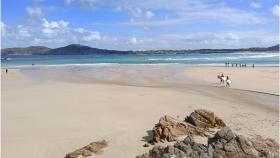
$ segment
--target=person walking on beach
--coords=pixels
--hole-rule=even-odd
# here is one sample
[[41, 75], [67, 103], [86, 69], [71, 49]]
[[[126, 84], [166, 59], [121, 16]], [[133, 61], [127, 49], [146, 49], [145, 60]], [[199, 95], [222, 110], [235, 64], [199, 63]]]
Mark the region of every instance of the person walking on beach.
[[227, 76], [226, 79], [226, 87], [230, 87], [231, 81], [229, 78], [229, 76]]
[[254, 68], [255, 66], [253, 63], [252, 67]]
[[8, 69], [5, 70], [6, 74], [8, 74]]

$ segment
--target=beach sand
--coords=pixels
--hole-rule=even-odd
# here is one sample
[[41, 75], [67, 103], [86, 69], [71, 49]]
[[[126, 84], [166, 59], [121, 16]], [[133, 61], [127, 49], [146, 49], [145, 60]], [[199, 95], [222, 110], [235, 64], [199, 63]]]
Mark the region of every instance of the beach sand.
[[[136, 69], [123, 69], [115, 68], [106, 74], [104, 69], [99, 72], [107, 75], [106, 79], [98, 78], [87, 78], [88, 73], [80, 73], [86, 76], [71, 74], [75, 68], [67, 68], [57, 69], [51, 68], [22, 70], [18, 69], [10, 69], [8, 75], [2, 70], [2, 157], [9, 158], [27, 157], [32, 158], [61, 158], [66, 154], [91, 142], [104, 139], [109, 141], [109, 146], [105, 148], [103, 154], [91, 156], [101, 158], [129, 158], [147, 152], [149, 148], [141, 147], [145, 143], [144, 139], [160, 117], [166, 114], [176, 118], [183, 119], [195, 109], [206, 109], [212, 111], [223, 120], [234, 132], [250, 137], [258, 135], [278, 141], [278, 127], [279, 120], [278, 95], [264, 94], [267, 93], [278, 94], [278, 68], [272, 68], [239, 69], [218, 67], [180, 68], [179, 74], [172, 74], [173, 66], [170, 71], [166, 71], [160, 67], [142, 68], [140, 66]], [[230, 75], [233, 82], [231, 88], [218, 87], [216, 75], [221, 72]], [[155, 77], [151, 76], [151, 69], [162, 75]], [[132, 76], [136, 74], [144, 77], [136, 81]], [[79, 68], [79, 72], [88, 72], [89, 69]], [[178, 76], [178, 81], [171, 79]], [[101, 75], [94, 71], [96, 77]], [[181, 82], [184, 78], [189, 82]], [[251, 91], [266, 92], [259, 93]]]
[[203, 68], [199, 67], [201, 68], [195, 68], [189, 69], [185, 71], [185, 74], [192, 77], [194, 79], [202, 80], [211, 83], [219, 83], [219, 81], [214, 76], [220, 75], [222, 72], [225, 76], [229, 76], [233, 83], [231, 87], [232, 88], [242, 89], [260, 92], [270, 93], [273, 94], [278, 94], [279, 96], [279, 70], [278, 68], [264, 67], [260, 67], [250, 68], [252, 67], [244, 68], [234, 68], [228, 67], [230, 68], [218, 67], [211, 67]]

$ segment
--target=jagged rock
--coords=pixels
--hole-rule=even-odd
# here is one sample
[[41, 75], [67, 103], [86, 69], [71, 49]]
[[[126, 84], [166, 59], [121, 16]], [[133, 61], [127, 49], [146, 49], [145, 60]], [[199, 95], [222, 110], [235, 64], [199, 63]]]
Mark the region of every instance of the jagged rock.
[[202, 128], [212, 128], [216, 127], [218, 128], [225, 127], [226, 125], [223, 120], [216, 116], [213, 112], [201, 109], [197, 110], [193, 111], [190, 116], [187, 116], [185, 120], [190, 123], [191, 123], [196, 126]]
[[271, 158], [278, 157], [279, 151], [279, 145], [274, 141], [270, 139], [265, 139], [261, 138], [261, 137], [255, 140], [252, 140], [241, 135], [235, 135], [231, 130], [229, 127], [226, 127], [221, 130], [217, 132], [215, 136], [213, 138], [209, 139], [209, 144], [213, 149], [213, 157], [217, 157], [240, 158], [255, 158], [262, 157]]
[[83, 148], [78, 149], [70, 153], [66, 154], [65, 158], [82, 158], [90, 156], [92, 156], [92, 154], [101, 154], [103, 152], [103, 148], [104, 148], [109, 144], [104, 140], [97, 142], [93, 142], [88, 145], [83, 147]]
[[178, 141], [173, 145], [169, 145], [166, 147], [156, 146], [152, 148], [149, 152], [149, 154], [145, 154], [140, 156], [135, 157], [137, 158], [173, 158], [171, 157], [178, 158], [188, 157], [197, 158], [206, 158], [207, 156], [207, 146], [203, 145], [204, 144], [195, 143], [192, 138], [188, 136], [182, 141]]
[[252, 158], [257, 157], [258, 152], [253, 148], [252, 143], [243, 136], [237, 136], [233, 133], [229, 127], [226, 127], [216, 133], [214, 137], [208, 140], [209, 141], [208, 143], [211, 148], [213, 148], [213, 152], [210, 154], [212, 154], [214, 158], [217, 157], [240, 158], [244, 158], [248, 157]]
[[135, 157], [138, 158], [149, 158], [149, 154], [147, 153], [145, 153], [145, 154], [137, 156]]
[[191, 115], [186, 117], [186, 122], [177, 120], [169, 116], [165, 115], [164, 117], [160, 118], [159, 123], [154, 126], [153, 131], [153, 142], [158, 142], [166, 140], [170, 142], [171, 141], [175, 141], [176, 137], [186, 135], [188, 136], [193, 135], [207, 136], [205, 128], [224, 127], [226, 126], [222, 119], [218, 117], [212, 112], [205, 110], [195, 110], [195, 111], [191, 113]]
[[262, 157], [263, 158], [277, 158], [279, 154], [279, 146], [274, 140], [270, 139], [264, 139], [258, 136], [255, 140], [251, 140], [241, 135], [235, 135], [229, 127], [225, 127], [216, 133], [214, 137], [208, 139], [208, 144], [207, 146], [203, 144], [197, 143], [191, 138], [193, 137], [188, 136], [182, 141], [178, 141], [173, 145], [169, 145], [166, 147], [156, 146], [149, 151], [149, 154], [145, 154], [140, 157], [139, 156], [136, 158], [169, 158], [173, 157], [178, 158], [184, 157], [199, 158], [256, 158]]
[[153, 129], [153, 140], [154, 142], [158, 142], [162, 140], [166, 140], [170, 142], [171, 141], [173, 141], [177, 138], [175, 137], [186, 135], [191, 135], [195, 134], [198, 135], [205, 136], [205, 135], [204, 131], [191, 125], [186, 123], [182, 121], [177, 120], [169, 116], [165, 115], [164, 117], [160, 118], [159, 123], [155, 125], [155, 126]]
[[271, 157], [275, 158], [279, 156], [279, 144], [275, 141], [274, 140], [269, 138], [265, 139], [264, 140], [261, 136], [257, 136], [252, 142], [255, 149], [259, 152], [259, 156], [262, 157]]

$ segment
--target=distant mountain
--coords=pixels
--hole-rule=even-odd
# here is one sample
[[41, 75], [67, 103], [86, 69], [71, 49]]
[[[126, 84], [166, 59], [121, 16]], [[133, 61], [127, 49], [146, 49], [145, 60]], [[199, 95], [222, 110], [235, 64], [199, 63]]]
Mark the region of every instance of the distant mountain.
[[244, 52], [260, 52], [260, 51], [264, 52], [268, 51], [279, 52], [279, 44], [274, 46], [265, 48], [257, 47], [253, 48], [231, 49], [208, 49], [186, 50], [158, 50], [136, 51], [124, 51], [112, 50], [93, 48], [91, 47], [78, 44], [73, 44], [66, 46], [53, 49], [41, 46], [34, 46], [23, 48], [9, 48], [1, 49], [1, 55], [5, 57], [5, 56], [12, 55], [85, 55], [106, 54], [178, 54], [199, 53], [207, 54], [212, 53], [230, 53], [243, 51]]
[[262, 47], [247, 48], [233, 49], [205, 49], [187, 50], [158, 50], [142, 51], [138, 51], [135, 53], [139, 53], [146, 54], [148, 53], [153, 54], [180, 54], [197, 53], [203, 54], [220, 53], [226, 53], [243, 52], [279, 52], [279, 44], [274, 46], [264, 48]]
[[279, 51], [279, 44], [271, 47], [268, 47], [267, 50], [274, 51]]
[[9, 48], [1, 49], [1, 54], [2, 56], [11, 55], [33, 55], [35, 53], [40, 54], [44, 54], [50, 50], [52, 49], [42, 46], [30, 46], [32, 47], [20, 48], [21, 47], [17, 48]]
[[110, 50], [94, 48], [88, 47], [90, 46], [85, 46], [78, 44], [72, 44], [67, 46], [54, 49], [52, 49], [45, 53], [47, 55], [86, 55], [103, 54], [128, 54], [133, 52], [131, 51], [126, 51]]

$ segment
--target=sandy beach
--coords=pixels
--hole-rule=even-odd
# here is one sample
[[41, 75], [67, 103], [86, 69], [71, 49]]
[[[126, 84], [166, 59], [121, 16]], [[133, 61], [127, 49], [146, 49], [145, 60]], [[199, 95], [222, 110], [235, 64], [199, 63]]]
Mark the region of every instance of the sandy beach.
[[[104, 154], [91, 156], [101, 158], [130, 158], [148, 151], [143, 145], [145, 143], [144, 138], [161, 116], [167, 114], [175, 118], [183, 119], [195, 109], [206, 109], [212, 111], [223, 120], [235, 132], [250, 137], [260, 135], [265, 138], [272, 138], [278, 142], [279, 132], [279, 107], [279, 71], [278, 67], [235, 68], [217, 67], [154, 66], [137, 66], [74, 67], [52, 67], [17, 69], [10, 69], [7, 75], [2, 68], [2, 115], [2, 157], [9, 158], [27, 157], [32, 158], [62, 158], [68, 153], [93, 141], [106, 140], [110, 143], [104, 150]], [[233, 83], [230, 88], [221, 87], [216, 76], [221, 73], [230, 76]]]

